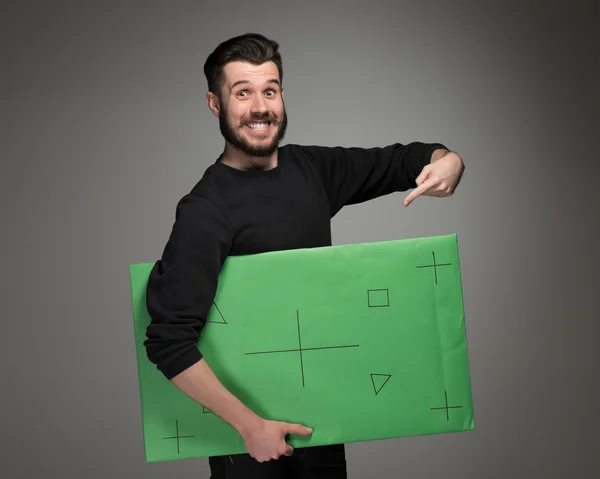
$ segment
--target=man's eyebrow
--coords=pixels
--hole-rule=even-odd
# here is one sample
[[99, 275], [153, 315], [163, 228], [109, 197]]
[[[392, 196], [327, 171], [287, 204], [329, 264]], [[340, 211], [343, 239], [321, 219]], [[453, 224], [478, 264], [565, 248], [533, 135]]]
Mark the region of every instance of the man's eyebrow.
[[[246, 84], [251, 83], [247, 80], [240, 80], [235, 82], [231, 85], [230, 90], [232, 90], [238, 85], [242, 84]], [[269, 83], [273, 83], [278, 85], [279, 86], [280, 86], [280, 82], [276, 79], [271, 79], [266, 82]]]

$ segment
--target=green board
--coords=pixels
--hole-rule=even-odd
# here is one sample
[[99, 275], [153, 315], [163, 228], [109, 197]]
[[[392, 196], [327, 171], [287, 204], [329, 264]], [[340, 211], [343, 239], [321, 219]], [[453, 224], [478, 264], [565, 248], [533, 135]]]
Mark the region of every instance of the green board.
[[[457, 235], [442, 236], [276, 252], [229, 257], [220, 272], [218, 292], [197, 346], [223, 385], [263, 418], [304, 424], [314, 429], [311, 437], [296, 436], [288, 442], [294, 447], [311, 446], [473, 430], [474, 424]], [[243, 440], [233, 428], [180, 391], [149, 362], [143, 344], [150, 319], [145, 304], [145, 290], [152, 263], [130, 265], [133, 309], [146, 460], [150, 462], [245, 453]]]

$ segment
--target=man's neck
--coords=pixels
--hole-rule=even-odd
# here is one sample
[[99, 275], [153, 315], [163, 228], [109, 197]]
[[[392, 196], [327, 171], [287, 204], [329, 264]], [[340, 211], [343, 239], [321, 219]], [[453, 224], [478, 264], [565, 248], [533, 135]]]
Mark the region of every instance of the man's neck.
[[233, 147], [227, 143], [219, 161], [229, 166], [241, 170], [269, 170], [275, 168], [278, 163], [278, 155], [276, 150], [271, 156], [263, 157], [251, 156]]

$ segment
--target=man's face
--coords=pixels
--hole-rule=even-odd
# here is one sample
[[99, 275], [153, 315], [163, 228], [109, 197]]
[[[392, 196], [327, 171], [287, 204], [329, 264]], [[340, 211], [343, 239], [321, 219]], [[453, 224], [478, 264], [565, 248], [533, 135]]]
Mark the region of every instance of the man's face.
[[283, 90], [280, 85], [279, 73], [276, 65], [272, 62], [267, 62], [261, 65], [254, 65], [243, 62], [231, 62], [224, 67], [224, 81], [221, 91], [221, 108], [219, 112], [219, 121], [221, 133], [228, 142], [248, 155], [265, 157], [270, 155], [277, 149], [280, 142], [284, 137], [287, 126], [287, 116], [283, 100]]

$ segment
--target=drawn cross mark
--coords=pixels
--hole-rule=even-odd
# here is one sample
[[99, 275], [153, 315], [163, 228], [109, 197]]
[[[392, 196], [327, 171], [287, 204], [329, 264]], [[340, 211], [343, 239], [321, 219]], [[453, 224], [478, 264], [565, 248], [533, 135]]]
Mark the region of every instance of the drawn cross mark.
[[446, 418], [448, 422], [449, 420], [449, 409], [460, 408], [464, 407], [461, 405], [449, 406], [448, 403], [448, 398], [446, 390], [445, 392], [445, 406], [441, 407], [433, 407], [429, 409], [432, 410], [446, 410]]
[[162, 438], [165, 439], [176, 439], [177, 441], [177, 452], [179, 455], [180, 451], [180, 439], [187, 438], [191, 438], [196, 436], [179, 436], [178, 420], [176, 420], [176, 434], [175, 436], [167, 437]]
[[298, 341], [299, 347], [294, 349], [277, 350], [253, 352], [248, 352], [244, 354], [248, 355], [271, 354], [280, 353], [284, 353], [299, 352], [300, 365], [301, 369], [302, 383], [302, 387], [305, 387], [305, 377], [303, 361], [303, 354], [308, 351], [327, 350], [331, 349], [354, 348], [359, 347], [359, 345], [349, 345], [329, 346], [309, 348], [302, 347], [301, 332], [300, 324], [299, 311], [296, 311], [297, 321]]
[[448, 266], [452, 264], [450, 263], [436, 263], [435, 252], [432, 251], [433, 260], [433, 264], [427, 265], [421, 265], [416, 267], [419, 268], [424, 268], [433, 267], [434, 271], [435, 282], [436, 286], [438, 284], [437, 273], [437, 268], [441, 266]]

